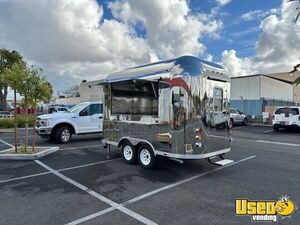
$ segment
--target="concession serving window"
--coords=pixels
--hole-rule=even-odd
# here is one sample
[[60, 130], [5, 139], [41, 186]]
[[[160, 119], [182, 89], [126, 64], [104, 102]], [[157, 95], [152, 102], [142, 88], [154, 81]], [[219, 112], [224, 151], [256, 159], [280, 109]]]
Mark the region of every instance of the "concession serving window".
[[159, 82], [154, 82], [142, 80], [128, 80], [126, 81], [117, 82], [111, 84], [112, 102], [111, 108], [112, 114], [128, 114], [149, 115], [158, 115], [158, 88]]

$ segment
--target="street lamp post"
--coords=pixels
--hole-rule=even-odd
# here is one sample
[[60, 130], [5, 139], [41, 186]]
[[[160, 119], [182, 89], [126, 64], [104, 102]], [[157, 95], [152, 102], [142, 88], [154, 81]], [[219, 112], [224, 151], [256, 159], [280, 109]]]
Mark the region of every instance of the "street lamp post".
[[244, 101], [243, 96], [240, 96], [240, 97], [242, 101], [242, 111], [244, 114]]

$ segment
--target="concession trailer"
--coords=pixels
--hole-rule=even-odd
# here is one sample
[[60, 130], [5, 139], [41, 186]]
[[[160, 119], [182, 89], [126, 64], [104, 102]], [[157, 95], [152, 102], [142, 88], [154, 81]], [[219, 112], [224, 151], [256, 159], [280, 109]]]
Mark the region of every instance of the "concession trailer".
[[229, 152], [231, 139], [230, 132], [230, 121], [228, 112], [230, 87], [227, 71], [220, 65], [191, 56], [183, 56], [174, 59], [138, 66], [109, 74], [100, 84], [105, 93], [103, 144], [110, 150], [111, 144], [121, 148], [123, 157], [126, 162], [131, 164], [138, 162], [144, 169], [152, 169], [158, 156], [168, 157], [177, 161], [206, 159], [211, 163], [223, 166], [234, 161], [224, 158], [225, 153]]

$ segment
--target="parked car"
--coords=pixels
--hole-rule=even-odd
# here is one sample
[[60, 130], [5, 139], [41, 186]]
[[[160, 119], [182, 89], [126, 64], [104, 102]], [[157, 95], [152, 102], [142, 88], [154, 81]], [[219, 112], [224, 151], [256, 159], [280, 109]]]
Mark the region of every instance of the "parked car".
[[50, 108], [49, 106], [48, 112], [51, 113], [64, 112], [68, 111], [68, 108], [67, 107], [59, 106], [51, 106]]
[[13, 114], [9, 111], [0, 111], [0, 118], [13, 118]]
[[246, 115], [242, 112], [235, 108], [231, 108], [230, 111], [230, 121], [232, 125], [237, 124], [247, 125], [248, 122], [247, 115]]
[[210, 112], [212, 113], [208, 113], [210, 114], [206, 116], [206, 124], [213, 128], [220, 129], [220, 128], [223, 129], [225, 127], [226, 123], [225, 116], [224, 118], [224, 113], [222, 112]]
[[50, 138], [58, 143], [66, 143], [70, 142], [72, 134], [75, 134], [82, 135], [80, 134], [98, 133], [103, 131], [103, 106], [102, 102], [85, 102], [77, 105], [67, 111], [50, 114], [41, 115], [37, 117], [35, 128], [38, 135], [43, 138]]
[[273, 122], [273, 127], [274, 131], [278, 131], [281, 128], [300, 128], [300, 116], [299, 111], [300, 113], [300, 107], [298, 106], [285, 106], [281, 107], [277, 107], [273, 115], [273, 119], [272, 124]]

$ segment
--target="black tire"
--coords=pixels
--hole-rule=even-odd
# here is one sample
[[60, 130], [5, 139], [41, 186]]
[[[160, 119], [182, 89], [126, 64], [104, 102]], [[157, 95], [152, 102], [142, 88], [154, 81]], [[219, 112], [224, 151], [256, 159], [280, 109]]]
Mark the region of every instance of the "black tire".
[[128, 141], [127, 141], [123, 143], [122, 148], [122, 153], [123, 159], [126, 163], [131, 164], [135, 164], [137, 161], [137, 152], [135, 146], [134, 146]]
[[145, 169], [153, 169], [155, 166], [156, 159], [152, 148], [148, 145], [144, 144], [145, 145], [141, 145], [138, 150], [138, 154], [137, 156], [140, 166]]
[[279, 126], [277, 125], [273, 125], [273, 130], [275, 131], [279, 131]]
[[60, 127], [56, 130], [54, 134], [55, 140], [57, 143], [64, 144], [69, 143], [71, 139], [72, 134], [71, 129], [67, 126], [64, 126]]
[[247, 118], [244, 118], [243, 122], [243, 126], [247, 126], [248, 121]]

